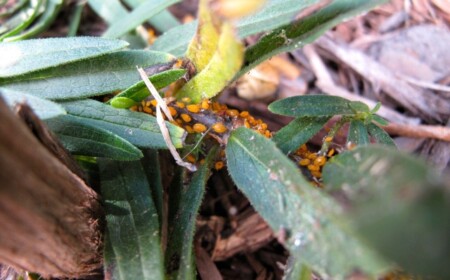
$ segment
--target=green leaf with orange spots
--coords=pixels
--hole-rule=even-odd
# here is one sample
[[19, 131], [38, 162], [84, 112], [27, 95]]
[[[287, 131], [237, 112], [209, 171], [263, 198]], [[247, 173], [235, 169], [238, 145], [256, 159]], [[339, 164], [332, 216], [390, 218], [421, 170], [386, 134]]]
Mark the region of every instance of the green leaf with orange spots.
[[239, 128], [231, 133], [226, 150], [228, 169], [232, 178], [238, 187], [247, 197], [255, 209], [271, 227], [274, 232], [284, 239], [284, 245], [298, 261], [307, 265], [314, 271], [330, 279], [343, 279], [355, 269], [359, 269], [366, 273], [374, 275], [383, 271], [387, 267], [385, 262], [365, 245], [361, 237], [356, 234], [352, 228], [348, 226], [348, 222], [340, 217], [343, 211], [335, 201], [325, 193], [311, 185], [300, 173], [299, 169], [277, 148], [273, 142], [253, 131], [245, 128]]

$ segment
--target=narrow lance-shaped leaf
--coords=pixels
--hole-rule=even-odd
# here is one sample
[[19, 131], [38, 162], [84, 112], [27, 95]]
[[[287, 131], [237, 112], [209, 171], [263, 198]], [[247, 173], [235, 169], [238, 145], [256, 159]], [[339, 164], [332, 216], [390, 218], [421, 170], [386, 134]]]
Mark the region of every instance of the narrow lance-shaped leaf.
[[148, 19], [162, 11], [171, 5], [176, 3], [181, 0], [154, 0], [152, 1], [146, 1], [133, 10], [130, 14], [125, 17], [119, 19], [114, 22], [103, 35], [104, 37], [111, 38], [117, 38], [127, 33], [146, 21]]
[[17, 105], [22, 103], [26, 103], [28, 105], [32, 108], [34, 113], [42, 120], [56, 117], [60, 115], [66, 115], [66, 112], [63, 107], [54, 102], [36, 97], [31, 95], [23, 94], [18, 94], [0, 93], [0, 98], [1, 96], [12, 109]]
[[311, 15], [277, 29], [264, 36], [255, 44], [250, 47], [246, 50], [243, 69], [238, 74], [236, 78], [244, 74], [261, 62], [277, 54], [297, 49], [315, 40], [327, 30], [350, 17], [370, 9], [387, 1], [385, 0], [374, 0], [370, 1], [362, 0], [334, 0], [332, 3]]
[[[305, 1], [291, 0], [270, 0], [261, 10], [256, 13], [242, 19], [237, 22], [236, 27], [239, 37], [242, 38], [265, 31], [271, 30], [280, 26], [288, 23], [301, 11], [309, 6], [318, 2], [318, 0], [309, 0]], [[167, 52], [179, 57], [184, 55], [190, 42], [196, 31], [197, 21], [194, 21], [189, 23], [179, 26], [168, 31], [158, 38], [152, 46], [152, 49], [155, 50]]]
[[159, 64], [166, 63], [173, 59], [171, 55], [159, 52], [143, 51], [121, 51], [86, 60], [79, 61], [49, 69], [31, 73], [15, 78], [15, 80], [8, 80], [7, 83], [0, 84], [0, 88], [6, 92], [19, 93], [26, 93], [48, 99], [59, 100], [81, 98], [99, 95], [125, 89], [132, 85], [140, 80], [139, 74], [136, 70], [136, 65], [143, 67]]
[[193, 245], [194, 239], [196, 218], [204, 195], [206, 183], [211, 173], [211, 166], [216, 156], [217, 149], [213, 148], [210, 152], [205, 161], [200, 167], [198, 171], [194, 173], [188, 187], [181, 187], [181, 194], [179, 194], [179, 201], [178, 210], [169, 233], [168, 246], [166, 252], [166, 258], [167, 270], [170, 279], [196, 279], [195, 272], [195, 265], [193, 253]]
[[[60, 104], [67, 110], [68, 114], [78, 117], [84, 123], [99, 127], [109, 131], [125, 139], [134, 145], [143, 148], [148, 148], [167, 149], [167, 146], [162, 136], [155, 117], [145, 114], [123, 109], [117, 109], [103, 103], [92, 100], [81, 100], [77, 101], [61, 102]], [[173, 144], [178, 148], [182, 148], [186, 132], [182, 129], [166, 121]]]
[[46, 5], [43, 14], [34, 22], [32, 26], [23, 32], [15, 36], [11, 36], [7, 38], [5, 38], [4, 42], [10, 42], [22, 40], [30, 38], [46, 30], [53, 22], [57, 16], [63, 4], [63, 0], [46, 0]]
[[348, 129], [347, 143], [353, 145], [358, 145], [358, 146], [362, 145], [366, 145], [370, 143], [369, 138], [369, 136], [366, 127], [362, 121], [358, 120], [354, 120], [350, 122], [349, 131]]
[[145, 280], [164, 279], [163, 259], [161, 249], [157, 212], [151, 197], [149, 186], [139, 161], [123, 163], [104, 160], [99, 160], [102, 196], [104, 201], [106, 216], [106, 230], [104, 255], [105, 263], [104, 267], [106, 279], [141, 279]]
[[238, 128], [230, 136], [226, 150], [229, 172], [235, 183], [246, 196], [258, 212], [268, 223], [275, 232], [287, 236], [285, 245], [299, 261], [306, 264], [323, 276], [335, 279], [342, 279], [357, 267], [368, 274], [376, 274], [386, 269], [386, 264], [376, 255], [365, 247], [361, 241], [339, 216], [342, 211], [327, 195], [315, 188], [306, 181], [292, 162], [277, 149], [274, 143], [255, 132], [245, 128]]
[[46, 122], [50, 129], [57, 135], [63, 146], [73, 154], [97, 157], [103, 157], [118, 160], [125, 160], [127, 161], [140, 159], [143, 156], [140, 150], [124, 139], [102, 128], [85, 123], [82, 119], [68, 115], [57, 118], [51, 119]]
[[296, 117], [323, 116], [346, 115], [353, 115], [356, 113], [350, 105], [353, 102], [337, 96], [321, 95], [307, 95], [303, 96], [296, 96], [287, 98], [273, 102], [268, 107], [270, 111], [277, 114]]
[[448, 263], [450, 256], [450, 185], [444, 181], [423, 162], [389, 147], [383, 146], [369, 146], [358, 148], [341, 154], [335, 157], [327, 163], [323, 172], [326, 189], [342, 192], [346, 197], [348, 211], [347, 216], [354, 226], [364, 237], [367, 243], [387, 258], [392, 260], [408, 272], [416, 274], [444, 279], [450, 274]]
[[[158, 220], [161, 228], [163, 225], [163, 219], [167, 219], [164, 216], [163, 205], [163, 201], [164, 191], [162, 183], [159, 155], [158, 151], [153, 149], [145, 149], [142, 151], [144, 156], [141, 160], [141, 163], [149, 183], [152, 196], [158, 216]], [[161, 229], [160, 231], [162, 235], [163, 234]]]
[[389, 135], [388, 133], [378, 126], [375, 124], [371, 123], [366, 126], [366, 127], [369, 134], [374, 138], [377, 143], [395, 147], [396, 145], [394, 141]]
[[123, 18], [129, 15], [127, 10], [122, 3], [118, 0], [88, 0], [88, 3], [91, 9], [101, 17], [109, 26], [116, 22], [118, 18]]
[[24, 9], [19, 16], [20, 20], [18, 25], [14, 26], [4, 34], [0, 36], [0, 42], [11, 36], [13, 36], [19, 33], [23, 30], [27, 28], [43, 11], [44, 10], [42, 6], [44, 5], [46, 1], [44, 0], [30, 0], [29, 2], [30, 4], [28, 8], [29, 9]]
[[288, 154], [295, 150], [299, 148], [299, 146], [305, 143], [323, 128], [323, 127], [329, 119], [329, 117], [301, 117], [297, 118], [287, 125], [278, 131], [273, 138], [273, 140], [276, 144], [284, 153]]
[[91, 58], [97, 56], [110, 52], [122, 49], [129, 45], [124, 41], [98, 38], [92, 37], [76, 37], [74, 38], [58, 38], [36, 39], [17, 42], [5, 43], [0, 43], [0, 78], [15, 76], [31, 72], [64, 64], [78, 60]]
[[[130, 87], [126, 89], [114, 97], [108, 102], [115, 108], [128, 108], [134, 105], [148, 97], [150, 93], [145, 85], [144, 81], [141, 80]], [[183, 69], [172, 69], [153, 75], [149, 78], [157, 90], [165, 87], [179, 79], [187, 72]]]

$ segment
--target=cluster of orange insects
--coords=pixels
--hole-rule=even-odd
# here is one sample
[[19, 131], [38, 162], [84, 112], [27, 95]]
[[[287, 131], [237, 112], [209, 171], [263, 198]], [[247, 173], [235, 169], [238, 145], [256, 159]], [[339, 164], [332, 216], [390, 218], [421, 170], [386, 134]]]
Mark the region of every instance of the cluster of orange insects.
[[[315, 178], [320, 179], [322, 176], [322, 168], [326, 163], [328, 159], [332, 157], [335, 153], [335, 149], [330, 149], [326, 154], [322, 155], [321, 154], [309, 151], [305, 143], [299, 147], [299, 148], [295, 153], [295, 157], [297, 160], [297, 164], [308, 169], [311, 175]], [[332, 142], [332, 138], [327, 140], [328, 136], [327, 138], [323, 139], [328, 142]]]
[[[192, 103], [190, 98], [185, 97], [178, 101], [175, 100], [168, 102], [168, 108], [174, 120], [172, 123], [177, 126], [184, 128], [189, 134], [198, 133], [205, 133], [218, 141], [222, 146], [225, 146], [230, 132], [241, 125], [254, 130], [266, 137], [269, 138], [273, 135], [268, 129], [268, 125], [260, 119], [256, 119], [247, 111], [239, 111], [235, 109], [229, 109], [226, 105], [211, 101], [206, 99], [198, 104]], [[154, 115], [157, 102], [155, 99], [147, 101], [142, 101], [141, 103], [130, 108], [132, 110]], [[219, 154], [219, 158], [215, 163], [215, 169], [219, 170], [223, 168], [225, 164], [225, 155], [222, 149]], [[197, 158], [192, 154], [186, 155], [186, 160], [192, 163], [197, 162]]]
[[[260, 119], [256, 119], [247, 111], [239, 111], [235, 109], [230, 109], [226, 105], [206, 99], [197, 104], [192, 103], [190, 98], [183, 98], [179, 101], [173, 100], [168, 102], [168, 108], [174, 120], [173, 124], [183, 128], [190, 134], [199, 133], [206, 134], [217, 140], [224, 147], [231, 131], [240, 126], [244, 126], [258, 132], [262, 135], [268, 138], [272, 138], [272, 132], [268, 130], [268, 126]], [[334, 149], [329, 150], [326, 155], [322, 155], [309, 151], [306, 145], [302, 145], [294, 154], [294, 158], [299, 165], [306, 168], [314, 178], [319, 179], [322, 177], [321, 171], [328, 158], [332, 157], [334, 153]], [[154, 115], [157, 102], [155, 99], [142, 101], [141, 103], [130, 108], [132, 110]], [[219, 154], [219, 159], [216, 161], [214, 166], [216, 170], [222, 169], [225, 164], [225, 154], [223, 148]], [[194, 163], [198, 162], [201, 164], [204, 159], [199, 160], [193, 154], [189, 154], [185, 157], [188, 162]], [[331, 141], [328, 138], [324, 141]]]

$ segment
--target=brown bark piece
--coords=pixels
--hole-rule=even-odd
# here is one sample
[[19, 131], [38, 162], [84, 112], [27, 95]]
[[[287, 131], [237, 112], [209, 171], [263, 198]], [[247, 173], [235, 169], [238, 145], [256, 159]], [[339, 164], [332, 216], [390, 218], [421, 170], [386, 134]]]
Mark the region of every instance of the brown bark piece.
[[238, 219], [237, 223], [237, 227], [232, 235], [225, 239], [218, 239], [215, 246], [212, 256], [214, 261], [219, 261], [224, 260], [240, 252], [253, 252], [272, 241], [274, 237], [273, 232], [264, 220], [257, 213], [252, 210], [251, 213], [247, 211], [247, 213], [242, 213]]
[[98, 195], [47, 150], [42, 145], [19, 119], [9, 110], [4, 102], [0, 100], [0, 179], [0, 223], [2, 227], [0, 231], [0, 262], [10, 265], [17, 269], [21, 269], [38, 273], [45, 277], [75, 278], [88, 276], [98, 273], [97, 269], [101, 267], [101, 247], [102, 243], [99, 219], [103, 216]]

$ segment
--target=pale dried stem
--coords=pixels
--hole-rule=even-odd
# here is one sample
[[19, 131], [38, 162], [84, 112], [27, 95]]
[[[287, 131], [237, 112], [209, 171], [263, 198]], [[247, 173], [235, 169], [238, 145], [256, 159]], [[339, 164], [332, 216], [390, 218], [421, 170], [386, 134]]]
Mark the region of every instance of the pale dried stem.
[[139, 74], [149, 90], [152, 95], [157, 101], [156, 112], [156, 116], [157, 122], [159, 126], [163, 137], [170, 152], [174, 158], [177, 164], [186, 168], [190, 171], [193, 172], [197, 170], [196, 166], [188, 162], [183, 161], [183, 160], [177, 151], [171, 139], [170, 134], [165, 121], [162, 114], [161, 110], [163, 110], [167, 118], [173, 121], [172, 117], [165, 101], [161, 97], [156, 89], [148, 78], [146, 74], [143, 69], [138, 67]]

